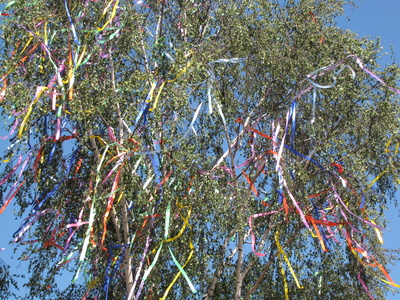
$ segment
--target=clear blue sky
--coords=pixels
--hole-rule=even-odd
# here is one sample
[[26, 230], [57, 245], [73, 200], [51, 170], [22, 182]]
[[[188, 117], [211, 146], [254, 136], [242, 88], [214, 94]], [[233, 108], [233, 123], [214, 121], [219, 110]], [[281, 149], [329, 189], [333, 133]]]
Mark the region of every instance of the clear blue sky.
[[[343, 28], [348, 28], [362, 36], [380, 36], [382, 44], [384, 48], [383, 52], [390, 52], [390, 45], [394, 45], [394, 53], [396, 58], [400, 63], [400, 0], [363, 0], [358, 3], [359, 8], [354, 11], [347, 9], [346, 14], [349, 20], [345, 17], [341, 17], [338, 21], [339, 26]], [[28, 265], [24, 262], [16, 261], [16, 256], [11, 259], [13, 249], [7, 243], [10, 239], [12, 234], [18, 229], [20, 222], [14, 220], [13, 213], [13, 208], [11, 204], [0, 217], [0, 248], [6, 247], [7, 249], [0, 252], [0, 258], [14, 267], [21, 266], [22, 268], [16, 272], [20, 274], [24, 272], [24, 267]], [[400, 224], [399, 209], [391, 206], [387, 213], [387, 216], [391, 222], [388, 229], [384, 233], [384, 247], [389, 249], [400, 248]], [[392, 271], [391, 275], [396, 283], [400, 284], [400, 263], [396, 266], [392, 267]], [[0, 140], [0, 153], [7, 145], [6, 141]], [[394, 296], [388, 294], [387, 299], [391, 300], [400, 299], [400, 295]], [[384, 59], [381, 63], [384, 65], [390, 60]], [[4, 131], [0, 130], [0, 136], [4, 136]], [[400, 193], [395, 194], [400, 198]]]

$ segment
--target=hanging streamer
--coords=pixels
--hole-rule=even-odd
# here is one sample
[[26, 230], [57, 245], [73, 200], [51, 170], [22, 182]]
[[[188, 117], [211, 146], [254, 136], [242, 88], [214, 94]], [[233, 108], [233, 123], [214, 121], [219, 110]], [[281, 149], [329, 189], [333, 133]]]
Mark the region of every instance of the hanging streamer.
[[290, 272], [291, 272], [294, 279], [298, 288], [301, 289], [305, 288], [301, 286], [298, 280], [296, 275], [295, 275], [294, 271], [291, 266], [290, 262], [283, 249], [279, 241], [279, 232], [277, 231], [275, 235], [275, 241], [280, 254], [281, 255], [283, 256], [286, 263], [289, 268]]

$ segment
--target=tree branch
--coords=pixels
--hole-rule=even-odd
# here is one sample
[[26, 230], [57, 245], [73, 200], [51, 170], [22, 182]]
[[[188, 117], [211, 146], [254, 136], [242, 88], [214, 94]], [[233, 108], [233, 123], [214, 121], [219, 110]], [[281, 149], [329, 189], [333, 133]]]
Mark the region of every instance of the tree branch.
[[[261, 274], [254, 285], [252, 287], [246, 295], [244, 299], [245, 300], [251, 299], [250, 298], [251, 294], [256, 290], [263, 280], [264, 277], [268, 269], [271, 265], [273, 261], [280, 253], [280, 252], [278, 249], [270, 258], [266, 265], [264, 267]], [[299, 227], [286, 242], [282, 247], [283, 248], [287, 247], [295, 238], [301, 229], [301, 227]]]

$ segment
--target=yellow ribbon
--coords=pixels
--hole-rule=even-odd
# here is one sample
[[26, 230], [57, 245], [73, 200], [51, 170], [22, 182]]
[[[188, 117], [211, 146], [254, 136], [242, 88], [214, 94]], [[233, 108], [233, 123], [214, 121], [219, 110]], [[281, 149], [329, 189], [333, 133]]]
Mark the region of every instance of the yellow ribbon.
[[387, 281], [378, 277], [377, 278], [383, 282], [384, 282], [394, 287], [400, 288], [400, 285]]
[[[383, 241], [382, 235], [379, 229], [375, 227], [374, 228], [374, 229], [378, 238], [378, 239], [381, 244], [385, 243]], [[369, 221], [374, 224], [375, 225], [376, 225], [375, 221], [371, 220]]]
[[[368, 189], [378, 180], [387, 172], [389, 171], [390, 167], [390, 166], [386, 169], [387, 170], [382, 171], [376, 178], [371, 181], [367, 188]], [[391, 152], [389, 148], [390, 144], [391, 146], [392, 139], [389, 139], [387, 143], [385, 144], [385, 148], [384, 152], [389, 153]], [[400, 143], [396, 143], [395, 149], [394, 151], [394, 155], [390, 157], [392, 158], [397, 155], [399, 149]], [[400, 185], [400, 182], [399, 178], [396, 178], [397, 181]], [[390, 165], [394, 165], [393, 164], [393, 162], [390, 162]]]
[[35, 97], [33, 101], [29, 104], [27, 112], [22, 122], [18, 132], [18, 139], [20, 139], [21, 138], [24, 131], [25, 126], [27, 122], [32, 111], [32, 108], [34, 104], [38, 101], [43, 91], [47, 90], [47, 87], [43, 86], [38, 86], [37, 88]]
[[[116, 14], [116, 10], [118, 7], [119, 0], [117, 0], [114, 5], [112, 11], [110, 18], [109, 18], [101, 28], [99, 27], [96, 29], [99, 31], [101, 31], [105, 29], [115, 16]], [[114, 0], [111, 0], [107, 5], [103, 11], [103, 13], [101, 17], [98, 22], [99, 23], [105, 15], [108, 9]]]
[[378, 180], [387, 172], [389, 168], [387, 169], [382, 172], [373, 180], [371, 182], [368, 186], [367, 189], [368, 189]]
[[283, 249], [279, 241], [279, 232], [277, 231], [275, 235], [275, 239], [277, 247], [279, 251], [279, 255], [281, 255], [283, 256], [286, 263], [289, 268], [292, 275], [293, 276], [297, 286], [299, 289], [303, 289], [304, 287], [301, 286], [296, 276], [288, 258]]
[[[166, 83], [166, 81], [162, 82], [162, 83], [160, 87], [156, 97], [154, 103], [153, 107], [150, 109], [148, 110], [150, 111], [154, 110], [156, 108], [159, 98], [160, 95]], [[154, 89], [153, 90], [154, 92]]]
[[289, 295], [288, 286], [286, 278], [285, 271], [283, 267], [281, 262], [279, 262], [280, 270], [281, 268], [281, 273], [283, 280], [284, 286], [285, 300], [289, 300]]
[[[173, 280], [167, 288], [162, 298], [159, 299], [161, 300], [165, 300], [168, 295], [168, 294], [170, 290], [182, 273], [182, 271], [179, 271], [175, 276]], [[188, 264], [192, 257], [194, 252], [194, 247], [191, 241], [190, 240], [190, 245], [189, 245], [191, 250], [187, 259], [185, 263], [182, 267], [183, 270], [187, 264]], [[192, 290], [194, 289], [193, 285], [192, 287], [191, 285]], [[172, 251], [171, 254], [172, 256]]]
[[[162, 82], [155, 99], [153, 106], [149, 111], [153, 111], [157, 106], [159, 99], [161, 93], [164, 87], [167, 82], [169, 83], [173, 82], [184, 74], [187, 70], [191, 64], [190, 61], [176, 76], [174, 79], [169, 80]], [[153, 86], [151, 92], [151, 97], [152, 97], [154, 90]], [[149, 102], [152, 100], [150, 99], [148, 102]]]

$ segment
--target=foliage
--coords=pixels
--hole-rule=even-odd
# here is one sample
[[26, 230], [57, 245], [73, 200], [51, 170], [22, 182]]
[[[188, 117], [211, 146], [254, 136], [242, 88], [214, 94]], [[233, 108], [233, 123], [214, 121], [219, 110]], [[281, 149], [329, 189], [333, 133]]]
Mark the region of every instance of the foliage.
[[0, 299], [9, 299], [16, 296], [14, 292], [12, 292], [12, 288], [17, 288], [17, 283], [16, 281], [10, 273], [9, 271], [10, 267], [6, 265], [4, 261], [0, 259]]
[[[15, 236], [15, 242], [26, 243], [25, 254], [31, 258], [29, 296], [38, 298], [77, 297], [108, 299], [167, 297], [171, 299], [281, 299], [289, 296], [293, 299], [354, 299], [383, 298], [389, 287], [384, 269], [392, 260], [380, 245], [376, 227], [385, 227], [384, 209], [392, 197], [398, 177], [398, 98], [394, 87], [400, 71], [395, 65], [378, 72], [379, 41], [360, 38], [335, 26], [334, 18], [342, 13], [346, 1], [334, 0], [272, 1], [101, 1], [21, 0], [8, 3], [2, 27], [4, 44], [2, 56], [3, 115], [14, 118], [15, 135], [10, 139], [12, 146], [3, 158], [9, 162], [4, 172], [3, 196], [8, 188], [15, 188], [8, 199], [29, 215]], [[64, 293], [57, 290], [56, 275], [68, 271], [76, 273], [74, 281]], [[386, 84], [380, 83], [365, 70], [373, 70]]]

